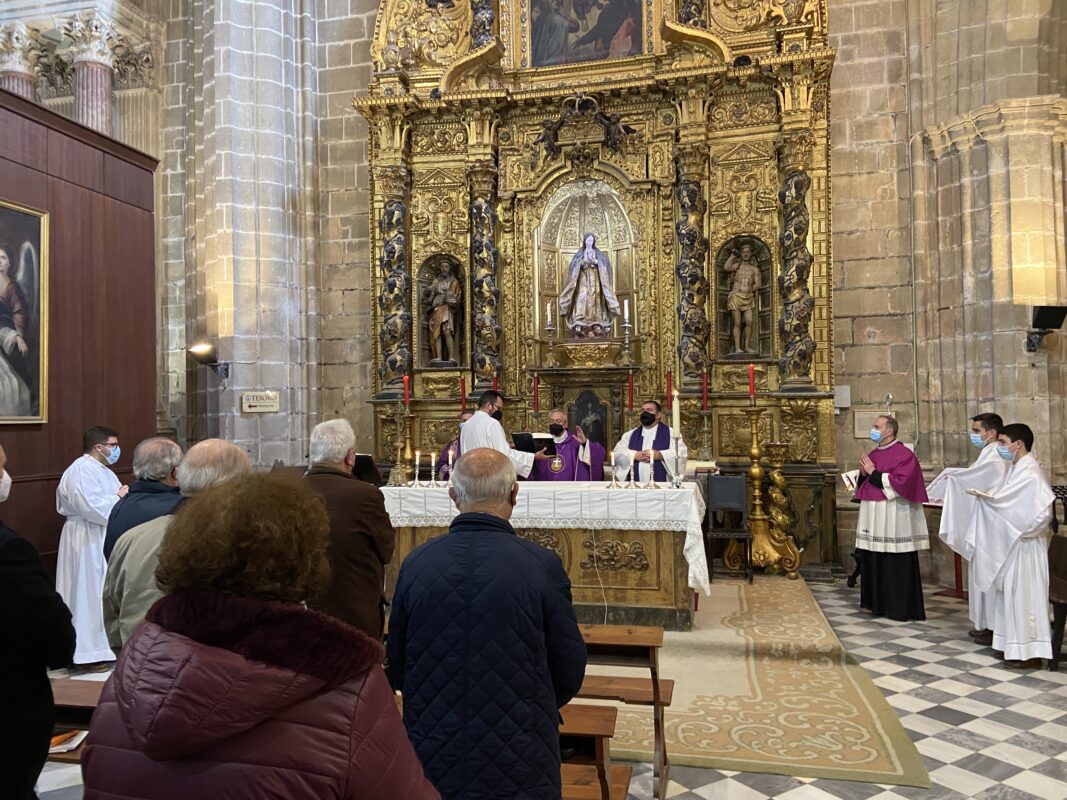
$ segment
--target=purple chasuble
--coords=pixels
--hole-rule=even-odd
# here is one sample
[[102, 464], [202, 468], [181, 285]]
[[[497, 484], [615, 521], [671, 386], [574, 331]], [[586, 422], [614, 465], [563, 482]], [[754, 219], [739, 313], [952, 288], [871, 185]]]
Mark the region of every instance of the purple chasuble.
[[[670, 427], [661, 422], [658, 424], [652, 447], [655, 451], [667, 451], [671, 450]], [[640, 451], [644, 449], [642, 445], [643, 439], [643, 429], [641, 425], [633, 430], [628, 444], [630, 451]], [[653, 464], [653, 477], [656, 482], [664, 482], [668, 481], [666, 468], [661, 460], [655, 460]]]
[[461, 452], [459, 437], [450, 442], [439, 454], [435, 468], [435, 473], [439, 480], [446, 480], [449, 475], [449, 471], [448, 467], [449, 461], [448, 454], [450, 449], [454, 449], [453, 464], [459, 459]]
[[545, 481], [599, 481], [603, 479], [603, 468], [605, 456], [605, 449], [596, 442], [589, 442], [589, 453], [592, 469], [579, 459], [580, 444], [568, 431], [563, 442], [555, 443], [555, 448], [562, 461], [561, 469], [557, 472], [552, 471], [552, 461], [536, 461], [530, 476], [530, 480]]
[[[911, 502], [924, 503], [928, 501], [919, 461], [912, 451], [900, 442], [896, 442], [883, 449], [876, 449], [868, 454], [876, 469], [883, 474], [883, 483], [887, 481], [889, 486], [902, 498]], [[860, 500], [883, 501], [887, 499], [883, 491], [865, 480], [856, 492], [855, 497]]]

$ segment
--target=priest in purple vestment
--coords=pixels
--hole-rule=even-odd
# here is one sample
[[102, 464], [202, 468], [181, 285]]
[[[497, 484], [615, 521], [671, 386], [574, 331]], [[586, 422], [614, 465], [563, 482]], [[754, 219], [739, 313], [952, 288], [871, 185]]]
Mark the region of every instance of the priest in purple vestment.
[[861, 585], [861, 606], [876, 616], [885, 616], [898, 621], [926, 620], [917, 551], [929, 549], [929, 538], [922, 506], [928, 499], [919, 462], [914, 453], [897, 439], [898, 423], [892, 416], [879, 416], [871, 431], [871, 438], [877, 445], [876, 449], [861, 457], [859, 464], [861, 476], [855, 496], [860, 502], [856, 539], [856, 557], [860, 567]]
[[567, 415], [559, 408], [552, 410], [549, 416], [549, 430], [555, 444], [556, 456], [536, 457], [529, 480], [550, 481], [602, 481], [606, 451], [604, 447], [596, 442], [589, 441], [579, 425], [573, 435], [569, 432]]
[[[439, 454], [435, 468], [438, 481], [447, 481], [450, 473], [450, 463], [454, 465], [461, 455], [460, 439], [457, 433], [457, 437], [446, 445]], [[460, 426], [473, 416], [473, 412], [465, 410], [459, 416], [460, 422]], [[452, 453], [451, 462], [449, 456], [451, 450]]]

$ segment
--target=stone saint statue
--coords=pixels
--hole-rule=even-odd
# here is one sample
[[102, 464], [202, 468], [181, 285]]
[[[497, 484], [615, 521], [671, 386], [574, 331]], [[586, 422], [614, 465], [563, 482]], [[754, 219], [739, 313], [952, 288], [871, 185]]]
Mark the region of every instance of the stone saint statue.
[[443, 258], [439, 263], [437, 275], [423, 291], [423, 300], [427, 313], [427, 322], [431, 355], [431, 363], [453, 364], [457, 363], [455, 345], [456, 322], [462, 300], [462, 288], [449, 262]]
[[757, 294], [761, 286], [761, 273], [754, 257], [751, 245], [744, 244], [739, 251], [732, 251], [723, 267], [724, 272], [733, 274], [732, 284], [727, 300], [727, 310], [732, 314], [732, 333], [734, 353], [756, 352], [751, 347], [754, 327], [754, 315], [757, 304]]
[[620, 313], [620, 304], [613, 290], [612, 270], [607, 255], [595, 247], [596, 237], [593, 233], [586, 233], [583, 240], [583, 246], [572, 258], [569, 266], [567, 281], [559, 297], [560, 318], [570, 335], [577, 338], [604, 338], [610, 334], [612, 318]]

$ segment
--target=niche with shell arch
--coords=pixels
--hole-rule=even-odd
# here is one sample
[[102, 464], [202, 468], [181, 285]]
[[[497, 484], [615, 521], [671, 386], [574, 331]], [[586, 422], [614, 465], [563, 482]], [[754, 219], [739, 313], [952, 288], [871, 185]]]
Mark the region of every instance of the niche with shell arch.
[[[421, 368], [452, 368], [466, 366], [468, 361], [466, 321], [467, 295], [466, 274], [459, 260], [450, 254], [436, 253], [427, 257], [417, 270], [418, 334], [418, 363]], [[431, 325], [441, 325], [445, 316], [449, 316], [452, 329], [453, 352], [447, 354], [447, 358], [435, 360], [432, 348]], [[446, 304], [451, 313], [446, 315], [443, 309], [435, 312], [435, 308]], [[447, 350], [444, 334], [441, 345]]]
[[[732, 358], [769, 357], [773, 355], [774, 342], [773, 274], [773, 257], [767, 244], [757, 236], [743, 233], [728, 240], [716, 252], [714, 264], [717, 286], [716, 310], [719, 321], [716, 330], [717, 357], [722, 358]], [[753, 316], [755, 328], [751, 341], [755, 352], [735, 353], [732, 340], [733, 316], [728, 307], [728, 300], [733, 283], [733, 275], [725, 271], [724, 267], [732, 254], [739, 254], [745, 246], [751, 247], [753, 257], [759, 268], [761, 278]]]
[[[558, 316], [560, 291], [564, 288], [571, 259], [582, 246], [584, 236], [588, 231], [596, 235], [596, 245], [610, 260], [614, 282], [614, 291], [621, 307], [628, 299], [635, 336], [641, 332], [636, 313], [635, 276], [637, 261], [637, 231], [628, 216], [618, 193], [604, 181], [595, 179], [576, 179], [557, 188], [547, 201], [541, 224], [534, 230], [535, 286], [537, 330], [544, 333], [546, 306], [551, 304], [553, 324], [560, 330], [559, 337], [564, 336]], [[613, 319], [611, 337], [622, 336], [622, 313]]]

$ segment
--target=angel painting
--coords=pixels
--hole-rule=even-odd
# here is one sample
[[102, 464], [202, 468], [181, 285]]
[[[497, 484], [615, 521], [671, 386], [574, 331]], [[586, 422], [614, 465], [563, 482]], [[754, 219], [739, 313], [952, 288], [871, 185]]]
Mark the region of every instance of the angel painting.
[[42, 324], [42, 312], [45, 302], [42, 243], [46, 241], [46, 217], [26, 209], [0, 202], [0, 420], [7, 422], [39, 422], [44, 420], [44, 338], [47, 330]]

